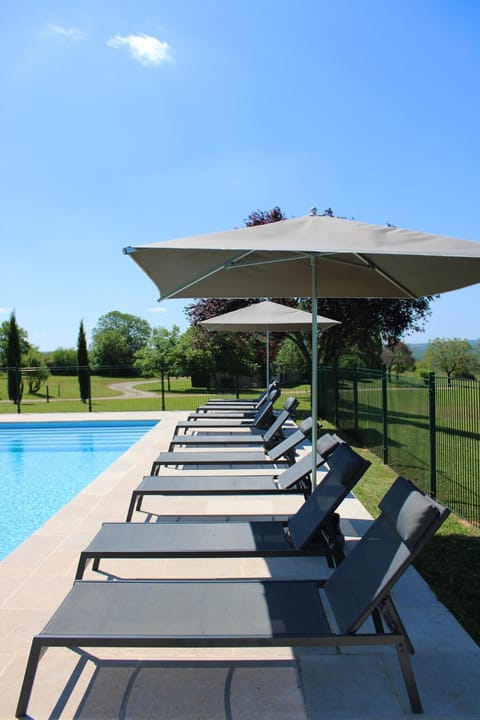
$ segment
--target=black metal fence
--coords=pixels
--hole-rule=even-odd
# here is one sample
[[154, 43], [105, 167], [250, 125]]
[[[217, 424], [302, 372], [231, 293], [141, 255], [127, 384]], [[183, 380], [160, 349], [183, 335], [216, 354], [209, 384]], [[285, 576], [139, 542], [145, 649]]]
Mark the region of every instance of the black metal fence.
[[[263, 389], [261, 380], [242, 377], [234, 379], [230, 388], [223, 375], [202, 386], [192, 377], [176, 377], [160, 372], [157, 377], [144, 378], [132, 374], [132, 368], [109, 366], [90, 371], [87, 397], [82, 402], [77, 367], [50, 367], [48, 376], [34, 392], [29, 391], [29, 380], [37, 374], [38, 368], [0, 368], [0, 413], [21, 413], [86, 412], [146, 410], [175, 411], [192, 410], [211, 397], [241, 398], [256, 398]], [[296, 395], [300, 400], [300, 406], [305, 415], [310, 414], [310, 385], [296, 385], [292, 391], [282, 382], [284, 392], [279, 404], [283, 403], [286, 393]], [[8, 372], [15, 374], [17, 386], [22, 387], [15, 402], [8, 399]]]
[[383, 461], [449, 506], [455, 513], [473, 523], [480, 524], [480, 383], [476, 380], [439, 377], [431, 373], [426, 379], [402, 376], [389, 378], [385, 372], [371, 370], [322, 367], [319, 371], [319, 411], [324, 418], [377, 454]]

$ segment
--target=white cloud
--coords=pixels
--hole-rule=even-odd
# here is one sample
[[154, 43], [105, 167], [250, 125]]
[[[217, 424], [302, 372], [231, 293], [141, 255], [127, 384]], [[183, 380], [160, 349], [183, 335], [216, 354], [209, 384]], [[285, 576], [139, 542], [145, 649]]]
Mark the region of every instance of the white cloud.
[[49, 34], [54, 35], [68, 39], [77, 40], [83, 38], [83, 33], [76, 28], [72, 27], [65, 27], [60, 25], [53, 24], [46, 26], [46, 32]]
[[143, 34], [137, 35], [130, 35], [126, 36], [116, 35], [110, 38], [107, 42], [108, 46], [116, 49], [126, 47], [132, 57], [143, 65], [158, 65], [172, 60], [170, 48], [167, 42], [163, 42], [154, 37]]
[[156, 307], [152, 307], [148, 308], [148, 312], [158, 314], [167, 312], [166, 308], [161, 306], [154, 306]]
[[0, 315], [10, 314], [12, 309], [4, 307], [0, 307]]

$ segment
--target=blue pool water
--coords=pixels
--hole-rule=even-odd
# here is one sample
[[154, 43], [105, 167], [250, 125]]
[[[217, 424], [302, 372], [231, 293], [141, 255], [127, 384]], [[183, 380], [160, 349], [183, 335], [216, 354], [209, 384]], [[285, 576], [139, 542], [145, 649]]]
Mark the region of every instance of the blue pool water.
[[4, 557], [36, 530], [155, 425], [155, 421], [105, 421], [77, 422], [57, 422], [27, 423], [0, 423], [0, 559]]

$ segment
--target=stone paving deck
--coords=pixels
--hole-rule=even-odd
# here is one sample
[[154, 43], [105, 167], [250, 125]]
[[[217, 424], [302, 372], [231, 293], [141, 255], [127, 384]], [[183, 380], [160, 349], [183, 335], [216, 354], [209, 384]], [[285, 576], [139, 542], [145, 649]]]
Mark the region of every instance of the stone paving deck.
[[[74, 718], [82, 720], [144, 719], [187, 720], [250, 720], [254, 718], [282, 720], [353, 720], [362, 718], [388, 720], [412, 717], [396, 657], [384, 649], [330, 651], [274, 649], [177, 650], [145, 651], [134, 657], [131, 650], [102, 650], [100, 658], [61, 649], [49, 649], [41, 660], [29, 707], [29, 717], [41, 720], [52, 718]], [[94, 419], [155, 418], [161, 422], [27, 540], [0, 563], [0, 719], [13, 718], [31, 639], [43, 626], [71, 586], [80, 550], [87, 545], [103, 521], [123, 521], [132, 489], [148, 471], [157, 451], [166, 449], [178, 419], [184, 419], [186, 413], [96, 413]], [[410, 569], [396, 586], [394, 597], [416, 650], [413, 663], [424, 707], [424, 720], [480, 720], [480, 649], [436, 598], [415, 570]], [[278, 559], [103, 561], [102, 572], [123, 577], [325, 577], [329, 571], [323, 558]], [[295, 513], [302, 498], [282, 496], [257, 498], [145, 498], [143, 513], [136, 513], [134, 521], [154, 518], [156, 514]], [[353, 538], [364, 531], [371, 517], [352, 495], [340, 507], [345, 534]], [[28, 415], [28, 420], [44, 421], [53, 417]], [[12, 416], [11, 422], [23, 421], [26, 416]], [[85, 577], [98, 578], [89, 568]], [[54, 419], [73, 419], [59, 413]]]

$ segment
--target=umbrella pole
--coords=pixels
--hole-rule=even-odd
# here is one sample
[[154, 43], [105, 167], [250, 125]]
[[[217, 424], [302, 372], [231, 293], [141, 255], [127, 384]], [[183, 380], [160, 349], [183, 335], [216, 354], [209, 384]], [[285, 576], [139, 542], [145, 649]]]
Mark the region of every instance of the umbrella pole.
[[312, 491], [316, 488], [317, 472], [317, 451], [316, 453], [318, 430], [317, 432], [318, 410], [317, 385], [318, 345], [318, 311], [317, 288], [317, 259], [316, 255], [311, 255], [312, 281], [312, 363], [311, 394], [312, 436], [312, 474], [311, 478], [312, 484]]
[[268, 389], [270, 382], [270, 361], [269, 357], [270, 353], [269, 348], [269, 330], [267, 327], [266, 334], [266, 389]]

